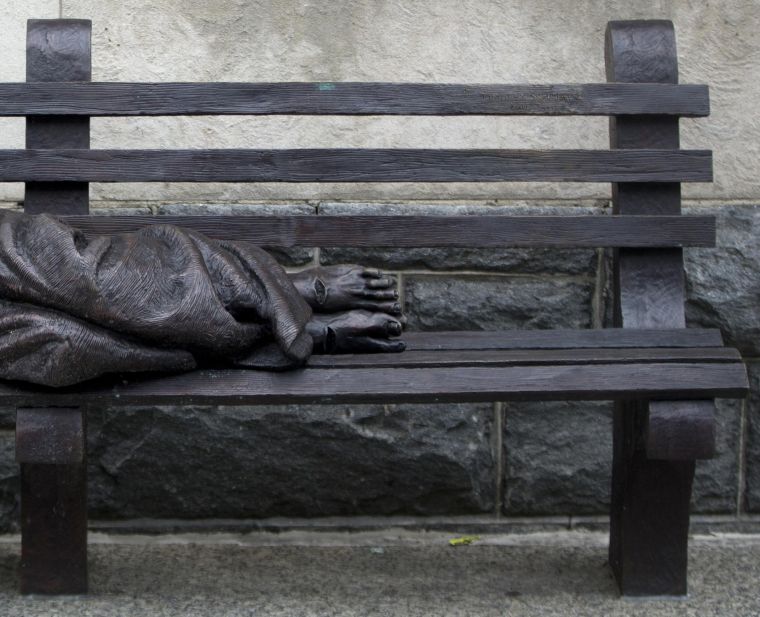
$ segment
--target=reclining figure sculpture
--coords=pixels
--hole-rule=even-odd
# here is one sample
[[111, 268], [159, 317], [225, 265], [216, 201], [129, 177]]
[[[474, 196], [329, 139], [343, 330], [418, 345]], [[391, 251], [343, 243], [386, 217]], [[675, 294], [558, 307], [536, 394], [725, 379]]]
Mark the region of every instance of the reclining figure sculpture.
[[348, 265], [317, 267], [289, 275], [266, 251], [249, 243], [214, 240], [196, 232], [168, 225], [152, 225], [133, 233], [88, 237], [48, 215], [29, 215], [4, 210], [0, 214], [0, 378], [53, 386], [68, 386], [106, 373], [142, 371], [185, 371], [200, 365], [223, 365], [278, 370], [304, 365], [311, 353], [402, 351], [404, 342], [391, 339], [401, 334], [403, 326], [395, 280], [377, 270]]

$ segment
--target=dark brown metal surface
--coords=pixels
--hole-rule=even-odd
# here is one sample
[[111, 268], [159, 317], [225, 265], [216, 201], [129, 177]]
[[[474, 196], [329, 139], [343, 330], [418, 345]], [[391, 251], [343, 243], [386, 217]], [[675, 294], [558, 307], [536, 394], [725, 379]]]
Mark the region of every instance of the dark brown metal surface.
[[[27, 82], [89, 81], [91, 77], [91, 23], [87, 20], [29, 20], [27, 32]], [[26, 183], [24, 206], [25, 212], [33, 214], [55, 210], [58, 214], [87, 214], [89, 207], [89, 185], [84, 181], [73, 181], [69, 178], [62, 178], [53, 182], [40, 182], [30, 176], [18, 179]], [[90, 131], [90, 118], [85, 116], [69, 117], [51, 115], [30, 117], [26, 120], [26, 148], [62, 148], [89, 149]]]
[[306, 364], [310, 368], [355, 368], [472, 366], [510, 366], [596, 364], [639, 364], [649, 362], [730, 362], [742, 362], [738, 350], [724, 347], [714, 348], [652, 348], [538, 349], [452, 350], [419, 351], [411, 350], [407, 347], [403, 354], [353, 354], [313, 355]]
[[136, 231], [149, 225], [170, 224], [200, 232], [211, 238], [247, 242], [265, 246], [301, 246], [422, 247], [427, 246], [476, 247], [613, 247], [715, 246], [715, 218], [711, 216], [632, 216], [623, 218], [612, 216], [140, 216], [73, 216], [61, 217], [64, 222], [90, 235], [105, 235]]
[[[20, 410], [21, 514], [22, 554], [20, 573], [20, 591], [25, 594], [64, 594], [87, 592], [87, 511], [85, 429], [82, 409], [37, 410]], [[29, 20], [27, 37], [27, 81], [34, 82], [66, 80], [88, 81], [91, 75], [90, 22], [83, 20]], [[86, 182], [27, 182], [24, 206], [27, 213], [87, 214], [89, 210], [89, 191]], [[27, 119], [27, 148], [89, 148], [89, 117], [67, 118], [48, 116]], [[60, 464], [25, 462], [26, 458], [43, 458], [47, 456], [54, 459], [72, 458], [79, 461]], [[53, 435], [61, 435], [62, 442], [53, 443]], [[51, 433], [43, 435], [40, 430], [45, 424]]]
[[447, 350], [556, 349], [625, 348], [635, 347], [662, 348], [703, 347], [722, 347], [724, 344], [720, 330], [714, 329], [691, 328], [687, 329], [638, 329], [606, 328], [602, 329], [570, 330], [566, 329], [538, 330], [468, 331], [406, 332], [404, 336], [408, 350]]
[[87, 592], [87, 522], [86, 464], [21, 464], [21, 520], [22, 542], [20, 573], [20, 591], [24, 594], [77, 594]]
[[689, 461], [709, 459], [715, 455], [716, 445], [715, 403], [711, 400], [701, 401], [700, 400], [675, 402], [653, 401], [649, 405], [648, 423], [645, 430], [645, 445], [647, 458], [654, 460], [672, 460]]
[[522, 366], [480, 366], [412, 368], [307, 368], [280, 372], [239, 369], [201, 370], [168, 376], [123, 374], [119, 379], [100, 378], [76, 386], [44, 389], [13, 382], [0, 382], [0, 400], [5, 404], [69, 405], [77, 402], [110, 406], [165, 404], [231, 405], [306, 403], [314, 404], [345, 403], [462, 402], [505, 400], [621, 400], [655, 398], [683, 399], [720, 397], [741, 398], [748, 393], [747, 375], [743, 362], [667, 362]]
[[[614, 449], [609, 559], [622, 593], [626, 595], [682, 595], [687, 593], [687, 548], [691, 487], [694, 471], [694, 461], [649, 460], [644, 447], [649, 410], [645, 397], [640, 401], [617, 404], [614, 417]], [[628, 328], [684, 328], [684, 273], [681, 249], [620, 249], [615, 257], [614, 288], [616, 325]], [[678, 75], [675, 37], [672, 23], [665, 21], [611, 21], [607, 30], [606, 55], [608, 81], [677, 83]], [[611, 148], [679, 148], [678, 119], [649, 117], [614, 117], [610, 121]], [[613, 185], [613, 209], [618, 215], [680, 214], [680, 184], [655, 184], [643, 185], [622, 183]]]
[[489, 149], [309, 149], [253, 150], [244, 149], [150, 150], [80, 150], [72, 149], [0, 150], [0, 181], [153, 182], [499, 182], [503, 181], [610, 182], [706, 182], [712, 180], [712, 158], [710, 150], [657, 149], [634, 150], [511, 150]]
[[708, 87], [701, 85], [642, 84], [571, 84], [549, 85], [338, 83], [112, 83], [0, 84], [0, 116], [64, 114], [92, 116], [211, 115], [241, 114], [246, 115], [272, 114], [343, 115], [602, 115], [645, 114], [688, 116], [704, 116], [709, 114]]
[[84, 415], [79, 408], [65, 408], [46, 407], [42, 408], [18, 408], [16, 415], [16, 462], [23, 463], [73, 464], [84, 462], [85, 454], [85, 436]]

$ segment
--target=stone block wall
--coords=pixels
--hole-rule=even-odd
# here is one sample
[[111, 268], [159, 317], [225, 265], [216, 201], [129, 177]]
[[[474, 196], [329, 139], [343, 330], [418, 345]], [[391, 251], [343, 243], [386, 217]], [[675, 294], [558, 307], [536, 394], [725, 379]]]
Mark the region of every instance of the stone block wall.
[[[94, 79], [129, 81], [263, 81], [604, 82], [603, 33], [607, 19], [672, 18], [678, 35], [682, 82], [710, 84], [713, 112], [709, 119], [682, 120], [682, 146], [715, 150], [715, 183], [684, 186], [687, 212], [718, 215], [719, 248], [686, 251], [689, 325], [721, 328], [727, 341], [741, 350], [750, 368], [753, 393], [746, 401], [719, 401], [718, 457], [698, 464], [693, 511], [734, 521], [753, 520], [760, 512], [760, 232], [760, 124], [753, 110], [760, 93], [757, 69], [760, 64], [760, 16], [752, 0], [734, 2], [556, 1], [481, 0], [467, 4], [448, 0], [324, 2], [85, 0], [12, 2], [0, 19], [3, 28], [1, 80], [23, 81], [25, 18], [79, 17], [93, 19]], [[611, 461], [611, 405], [602, 403], [494, 403], [485, 404], [174, 408], [91, 409], [88, 417], [91, 516], [97, 519], [244, 519], [343, 516], [463, 516], [483, 521], [603, 515], [608, 508]], [[602, 250], [454, 249], [364, 250], [316, 247], [274, 252], [290, 268], [355, 261], [381, 267], [398, 275], [410, 329], [591, 328], [609, 323], [609, 259]], [[337, 215], [341, 214], [598, 215], [609, 213], [609, 185], [507, 184], [274, 185], [92, 185], [91, 194], [96, 212], [164, 215], [193, 213]], [[607, 147], [607, 121], [599, 118], [275, 118], [94, 119], [92, 147], [600, 147]], [[12, 528], [18, 516], [18, 471], [13, 459], [13, 409], [0, 410], [0, 529]], [[23, 122], [3, 120], [0, 148], [23, 147]], [[2, 206], [19, 208], [21, 186], [0, 184]]]

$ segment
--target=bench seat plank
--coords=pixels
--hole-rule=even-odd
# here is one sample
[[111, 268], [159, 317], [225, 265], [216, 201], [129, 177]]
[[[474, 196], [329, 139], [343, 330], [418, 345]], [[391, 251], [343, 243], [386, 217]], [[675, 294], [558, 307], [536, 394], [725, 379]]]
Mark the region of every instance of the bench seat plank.
[[97, 150], [55, 149], [0, 150], [0, 181], [135, 182], [495, 182], [505, 181], [642, 182], [712, 182], [712, 155], [708, 150], [524, 150], [478, 149], [347, 149], [291, 149]]
[[635, 348], [558, 349], [472, 350], [418, 351], [408, 350], [400, 354], [363, 354], [317, 355], [310, 357], [308, 364], [310, 368], [355, 368], [465, 366], [511, 366], [589, 364], [629, 364], [649, 362], [740, 362], [742, 356], [733, 348], [719, 347], [715, 348]]
[[115, 405], [172, 404], [176, 405], [193, 404], [225, 405], [246, 404], [451, 402], [509, 400], [615, 400], [655, 398], [694, 399], [717, 397], [740, 398], [748, 392], [747, 376], [742, 362], [668, 363], [519, 366], [404, 368], [308, 368], [282, 372], [243, 370], [203, 370], [168, 376], [122, 376], [116, 379], [103, 379], [69, 388], [38, 388], [7, 382], [0, 384], [0, 399], [3, 404], [50, 406], [93, 403]]
[[0, 116], [49, 115], [122, 116], [193, 115], [438, 115], [615, 115], [648, 114], [694, 117], [709, 115], [709, 98], [707, 85], [640, 84], [569, 84], [547, 85], [357, 83], [137, 83], [110, 83], [0, 84]]
[[408, 351], [417, 350], [542, 349], [608, 348], [636, 348], [723, 347], [722, 333], [717, 329], [690, 328], [686, 329], [638, 329], [606, 328], [578, 330], [561, 329], [539, 330], [465, 331], [407, 332], [403, 335]]
[[61, 217], [65, 222], [89, 234], [110, 234], [136, 231], [148, 225], [171, 224], [192, 229], [213, 238], [251, 242], [259, 245], [288, 247], [292, 246], [419, 247], [564, 247], [675, 247], [690, 246], [709, 247], [715, 244], [715, 218], [711, 216], [467, 216], [200, 216], [73, 216]]

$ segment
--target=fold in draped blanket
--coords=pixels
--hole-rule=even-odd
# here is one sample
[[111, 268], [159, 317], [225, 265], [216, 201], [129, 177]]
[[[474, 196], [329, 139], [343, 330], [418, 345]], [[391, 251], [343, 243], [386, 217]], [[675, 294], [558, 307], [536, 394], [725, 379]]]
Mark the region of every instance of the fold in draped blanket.
[[279, 264], [262, 249], [244, 242], [215, 241], [195, 232], [168, 225], [152, 225], [134, 233], [88, 237], [49, 216], [0, 212], [0, 377], [52, 386], [70, 385], [110, 372], [188, 370], [200, 363], [219, 362], [255, 368], [282, 369], [303, 364], [312, 352], [312, 337], [305, 331], [312, 312]]

